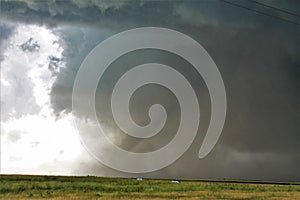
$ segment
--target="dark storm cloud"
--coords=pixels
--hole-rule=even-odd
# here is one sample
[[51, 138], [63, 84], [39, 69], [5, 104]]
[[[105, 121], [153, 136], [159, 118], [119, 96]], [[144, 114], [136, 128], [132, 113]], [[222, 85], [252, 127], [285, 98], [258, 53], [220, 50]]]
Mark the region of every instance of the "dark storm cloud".
[[9, 44], [8, 44], [7, 40], [11, 35], [13, 33], [14, 27], [13, 25], [10, 25], [2, 23], [1, 22], [0, 20], [0, 64], [1, 62], [4, 58], [4, 51]]
[[[300, 50], [299, 25], [277, 19], [276, 17], [284, 18], [299, 24], [299, 18], [246, 1], [233, 1], [239, 4], [275, 16], [267, 16], [220, 1], [203, 1], [167, 2], [157, 1], [153, 2], [123, 1], [103, 1], [81, 1], [55, 1], [31, 3], [20, 1], [2, 3], [3, 15], [7, 20], [61, 26], [69, 25], [58, 32], [65, 42], [65, 53], [67, 67], [61, 71], [52, 89], [51, 96], [52, 105], [57, 114], [63, 111], [71, 111], [71, 99], [73, 82], [80, 64], [91, 49], [106, 38], [120, 31], [136, 27], [147, 26], [158, 26], [175, 29], [192, 37], [204, 46], [216, 63], [222, 75], [226, 89], [228, 101], [228, 109], [226, 123], [219, 141], [212, 153], [202, 161], [197, 158], [197, 154], [209, 122], [210, 106], [207, 90], [200, 76], [194, 77], [189, 64], [183, 63], [182, 73], [191, 79], [191, 83], [195, 89], [200, 100], [201, 118], [200, 128], [196, 140], [186, 154], [177, 161], [170, 167], [145, 175], [149, 177], [226, 178], [240, 178], [291, 181], [300, 181], [300, 175], [300, 144], [299, 131], [300, 111], [299, 104]], [[140, 91], [132, 98], [132, 107], [138, 105], [132, 112], [133, 118], [139, 123], [144, 124], [148, 123], [147, 110], [153, 102], [162, 102], [170, 113], [171, 118], [169, 123], [174, 124], [179, 120], [175, 117], [180, 113], [176, 103], [171, 94], [167, 94], [162, 88], [148, 87], [146, 92]], [[133, 62], [137, 64], [147, 61], [160, 61], [176, 68], [176, 63], [184, 62], [167, 55], [159, 56], [159, 52], [142, 53], [136, 52], [119, 63], [115, 63], [111, 67], [107, 80], [103, 80], [103, 87], [98, 87], [97, 98], [103, 103], [108, 102], [114, 82], [122, 72], [118, 66], [126, 66]], [[145, 151], [161, 146], [171, 137], [171, 133], [176, 126], [165, 126], [166, 137], [158, 141], [139, 141], [126, 137], [118, 130], [112, 119], [108, 104], [99, 104], [102, 109], [102, 120], [107, 122], [107, 126], [116, 132], [121, 139], [119, 144], [133, 151]], [[298, 1], [262, 1], [266, 3], [296, 13], [300, 13], [300, 7]], [[80, 164], [76, 173], [101, 173], [104, 169], [91, 160]], [[109, 174], [121, 174], [109, 169]], [[157, 98], [150, 97], [161, 91]], [[123, 176], [133, 176], [127, 173]], [[190, 163], [188, 170], [186, 163]]]
[[[170, 1], [137, 1], [133, 0], [111, 1], [101, 1], [97, 0], [83, 1], [79, 0], [63, 1], [30, 1], [23, 0], [19, 1], [7, 1], [1, 2], [1, 16], [3, 20], [12, 21], [19, 21], [31, 23], [48, 24], [46, 25], [55, 26], [58, 24], [81, 24], [96, 26], [106, 26], [120, 28], [119, 27], [128, 28], [128, 25], [135, 26], [139, 21], [146, 25], [149, 15], [152, 15], [152, 20], [158, 22], [167, 20], [160, 17], [166, 12], [171, 12], [173, 7]], [[163, 9], [162, 9], [156, 5], [163, 5]], [[126, 22], [123, 27], [122, 22]]]

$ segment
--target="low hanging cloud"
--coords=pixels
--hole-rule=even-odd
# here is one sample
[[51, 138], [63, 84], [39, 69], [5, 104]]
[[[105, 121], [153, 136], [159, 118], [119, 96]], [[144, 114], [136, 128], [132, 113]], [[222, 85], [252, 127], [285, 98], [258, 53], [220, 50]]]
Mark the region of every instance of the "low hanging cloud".
[[[219, 68], [226, 88], [228, 103], [228, 109], [226, 121], [220, 140], [211, 154], [201, 161], [197, 157], [198, 151], [209, 123], [210, 111], [210, 103], [207, 89], [201, 77], [192, 72], [191, 66], [183, 60], [172, 55], [157, 51], [134, 52], [113, 63], [107, 73], [106, 79], [100, 81], [96, 95], [99, 118], [105, 125], [106, 129], [113, 133], [114, 141], [123, 148], [138, 152], [156, 149], [169, 141], [177, 127], [180, 110], [174, 96], [163, 88], [155, 86], [144, 87], [133, 96], [131, 106], [133, 119], [142, 125], [148, 123], [147, 110], [152, 103], [162, 103], [166, 108], [170, 117], [160, 137], [147, 140], [138, 140], [127, 137], [118, 128], [113, 120], [109, 107], [110, 95], [115, 82], [125, 70], [144, 62], [155, 62], [164, 63], [179, 70], [189, 78], [200, 100], [201, 120], [197, 138], [189, 150], [171, 166], [142, 176], [152, 177], [258, 179], [284, 181], [299, 181], [300, 158], [299, 129], [299, 94], [300, 60], [298, 55], [300, 51], [299, 26], [217, 1], [208, 2], [204, 1], [169, 2], [137, 1], [56, 1], [42, 2], [21, 1], [17, 2], [3, 2], [1, 16], [5, 26], [1, 26], [1, 30], [7, 30], [7, 38], [12, 37], [14, 28], [7, 28], [10, 24], [26, 26], [33, 24], [44, 25], [55, 32], [63, 49], [60, 55], [66, 65], [58, 71], [49, 88], [48, 104], [57, 119], [63, 120], [72, 111], [72, 92], [74, 80], [79, 66], [88, 53], [100, 42], [112, 35], [126, 29], [144, 26], [157, 26], [171, 28], [189, 35], [205, 47]], [[27, 64], [19, 68], [12, 62], [12, 68], [6, 68], [5, 59], [1, 63], [1, 73], [6, 73], [1, 78], [1, 87], [8, 87], [13, 93], [1, 89], [1, 102], [1, 124], [11, 117], [20, 118], [26, 114], [37, 115], [41, 108], [34, 98], [34, 86], [29, 77], [13, 79], [29, 72], [25, 71], [33, 65]], [[78, 151], [78, 157], [71, 159], [72, 167], [68, 164], [71, 173], [119, 176], [134, 176], [114, 171], [101, 165], [86, 154]], [[300, 9], [296, 1], [274, 2], [274, 5], [296, 12]], [[6, 135], [13, 144], [23, 141], [24, 133], [13, 131]], [[249, 3], [244, 5], [265, 12], [269, 12], [278, 17], [287, 17], [286, 15]], [[6, 47], [1, 53], [1, 58], [5, 58], [10, 47]], [[6, 81], [11, 82], [11, 87], [6, 86]], [[27, 42], [31, 36], [23, 36]], [[290, 20], [298, 19], [288, 15]], [[24, 53], [21, 48], [17, 48], [20, 53]], [[237, 1], [243, 6], [244, 1]], [[45, 83], [51, 80], [44, 78]], [[83, 127], [81, 131], [88, 132]], [[31, 145], [41, 145], [36, 142]], [[104, 148], [100, 145], [99, 150]]]

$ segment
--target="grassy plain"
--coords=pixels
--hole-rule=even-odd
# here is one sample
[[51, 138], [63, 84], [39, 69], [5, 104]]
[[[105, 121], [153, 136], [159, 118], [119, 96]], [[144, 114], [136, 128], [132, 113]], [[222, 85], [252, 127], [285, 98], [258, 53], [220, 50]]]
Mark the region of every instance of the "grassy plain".
[[286, 184], [259, 183], [251, 182], [250, 183], [219, 181], [214, 182], [206, 181], [184, 180], [179, 183], [173, 183], [169, 180], [145, 180], [139, 181], [135, 179], [115, 178], [91, 177], [93, 176], [81, 177], [51, 176], [44, 176], [0, 175], [0, 199], [50, 199], [54, 200], [73, 199], [293, 199], [291, 200], [300, 199], [300, 184]]

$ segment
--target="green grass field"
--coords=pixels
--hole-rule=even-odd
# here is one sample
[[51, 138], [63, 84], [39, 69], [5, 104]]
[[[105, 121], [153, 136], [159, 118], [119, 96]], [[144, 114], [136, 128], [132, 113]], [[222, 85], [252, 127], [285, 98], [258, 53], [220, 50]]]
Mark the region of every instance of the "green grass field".
[[226, 182], [224, 181], [218, 182], [198, 181], [184, 180], [179, 183], [173, 183], [169, 180], [145, 180], [139, 181], [135, 179], [113, 178], [91, 177], [74, 177], [52, 176], [32, 176], [10, 175], [0, 175], [0, 199], [56, 199], [116, 199], [293, 199], [291, 200], [300, 199], [300, 184], [279, 184]]

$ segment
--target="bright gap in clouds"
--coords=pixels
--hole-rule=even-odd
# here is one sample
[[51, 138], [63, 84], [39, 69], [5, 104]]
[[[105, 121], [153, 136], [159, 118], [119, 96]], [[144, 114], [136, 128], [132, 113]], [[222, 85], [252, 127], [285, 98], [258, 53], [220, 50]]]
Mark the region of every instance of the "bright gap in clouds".
[[45, 27], [41, 27], [33, 25], [18, 25], [13, 33], [7, 42], [7, 46], [4, 52], [4, 59], [1, 63], [1, 173], [6, 173], [59, 174], [71, 174], [71, 168], [66, 168], [84, 151], [77, 135], [75, 126], [73, 124], [73, 116], [70, 114], [63, 114], [58, 120], [52, 112], [50, 104], [50, 90], [55, 80], [56, 75], [64, 65], [63, 58], [63, 50], [59, 36]]

